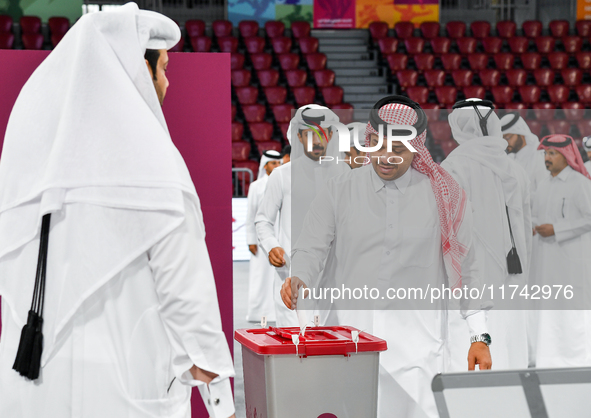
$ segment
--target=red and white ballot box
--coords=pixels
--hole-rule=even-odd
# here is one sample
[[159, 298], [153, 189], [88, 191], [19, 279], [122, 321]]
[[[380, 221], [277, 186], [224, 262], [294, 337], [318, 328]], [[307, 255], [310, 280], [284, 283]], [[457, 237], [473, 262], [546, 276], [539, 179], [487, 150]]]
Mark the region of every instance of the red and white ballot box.
[[377, 414], [377, 405], [379, 362], [379, 352], [387, 349], [386, 341], [348, 326], [307, 328], [302, 336], [299, 328], [281, 328], [241, 329], [235, 331], [235, 338], [242, 346], [245, 397], [247, 418], [374, 418]]

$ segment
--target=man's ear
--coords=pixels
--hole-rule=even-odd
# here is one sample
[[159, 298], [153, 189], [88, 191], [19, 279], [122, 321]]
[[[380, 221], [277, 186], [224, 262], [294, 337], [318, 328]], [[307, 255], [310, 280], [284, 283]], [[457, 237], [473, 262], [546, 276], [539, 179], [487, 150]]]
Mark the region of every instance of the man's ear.
[[149, 72], [152, 80], [154, 79], [154, 75], [151, 67], [148, 61], [149, 60], [145, 60], [145, 62], [147, 66]]

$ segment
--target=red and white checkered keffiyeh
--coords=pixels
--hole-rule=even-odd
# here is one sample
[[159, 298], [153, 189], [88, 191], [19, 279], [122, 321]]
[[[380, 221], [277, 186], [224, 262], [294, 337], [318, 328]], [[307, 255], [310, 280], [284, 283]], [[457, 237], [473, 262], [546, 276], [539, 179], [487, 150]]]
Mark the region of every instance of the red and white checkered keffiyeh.
[[[543, 138], [538, 146], [538, 150], [545, 150], [549, 148], [555, 149], [565, 157], [569, 166], [591, 180], [591, 178], [585, 166], [579, 151], [572, 137], [566, 135], [557, 134], [553, 135], [549, 135]], [[545, 145], [543, 143], [544, 141], [562, 143], [569, 139], [572, 141], [566, 147], [557, 147]]]
[[[434, 162], [424, 143], [426, 138], [426, 130], [410, 142], [417, 151], [412, 162], [412, 168], [429, 177], [432, 189], [435, 196], [440, 221], [441, 237], [441, 242], [444, 262], [450, 285], [453, 289], [461, 287], [462, 272], [461, 268], [462, 262], [467, 253], [468, 248], [457, 240], [457, 233], [462, 222], [467, 202], [467, 196], [465, 192], [447, 171]], [[379, 109], [378, 114], [381, 119], [391, 124], [401, 124], [412, 125], [419, 119], [415, 110], [403, 104], [393, 103], [384, 106]], [[366, 146], [369, 146], [370, 134], [378, 134], [368, 122], [366, 130]]]

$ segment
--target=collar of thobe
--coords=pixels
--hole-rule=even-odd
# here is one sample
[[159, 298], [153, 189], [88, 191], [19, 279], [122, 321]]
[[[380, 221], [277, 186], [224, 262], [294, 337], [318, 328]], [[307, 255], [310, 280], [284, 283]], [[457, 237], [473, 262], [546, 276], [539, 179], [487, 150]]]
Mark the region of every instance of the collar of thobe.
[[566, 182], [571, 173], [574, 171], [571, 167], [567, 165], [557, 176], [551, 177], [554, 179], [556, 179]]
[[372, 165], [370, 169], [371, 173], [371, 178], [375, 193], [379, 191], [383, 188], [387, 187], [387, 184], [395, 186], [402, 194], [404, 194], [409, 184], [410, 184], [412, 167], [409, 167], [405, 173], [400, 177], [394, 180], [385, 180], [381, 179], [375, 171]]

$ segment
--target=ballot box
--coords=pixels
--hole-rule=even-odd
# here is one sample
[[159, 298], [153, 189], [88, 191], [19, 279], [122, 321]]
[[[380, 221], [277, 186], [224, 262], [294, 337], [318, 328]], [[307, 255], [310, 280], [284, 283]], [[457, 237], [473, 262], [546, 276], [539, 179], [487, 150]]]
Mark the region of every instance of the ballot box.
[[377, 414], [377, 405], [379, 362], [379, 352], [387, 349], [386, 341], [348, 326], [307, 328], [302, 336], [299, 328], [279, 328], [241, 329], [235, 331], [235, 338], [242, 346], [246, 418], [375, 418]]

